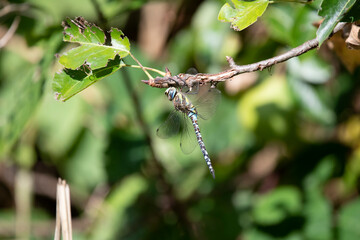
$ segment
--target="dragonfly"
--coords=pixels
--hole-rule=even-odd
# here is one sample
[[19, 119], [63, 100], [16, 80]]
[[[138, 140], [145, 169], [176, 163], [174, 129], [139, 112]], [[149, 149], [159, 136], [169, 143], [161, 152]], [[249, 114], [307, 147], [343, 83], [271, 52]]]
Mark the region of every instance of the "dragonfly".
[[[220, 99], [221, 95], [220, 91], [218, 89], [206, 86], [206, 85], [199, 87], [198, 83], [192, 90], [185, 91], [179, 88], [171, 87], [164, 92], [170, 102], [171, 100], [175, 109], [170, 113], [167, 119], [157, 130], [157, 135], [161, 138], [165, 139], [180, 133], [180, 146], [183, 153], [188, 154], [195, 150], [196, 143], [196, 139], [206, 163], [213, 178], [215, 179], [215, 172], [211, 162], [210, 158], [203, 141], [198, 122], [198, 118], [206, 120], [212, 116], [215, 112], [216, 106]], [[191, 127], [190, 123], [192, 123], [192, 127], [195, 131], [191, 131]]]

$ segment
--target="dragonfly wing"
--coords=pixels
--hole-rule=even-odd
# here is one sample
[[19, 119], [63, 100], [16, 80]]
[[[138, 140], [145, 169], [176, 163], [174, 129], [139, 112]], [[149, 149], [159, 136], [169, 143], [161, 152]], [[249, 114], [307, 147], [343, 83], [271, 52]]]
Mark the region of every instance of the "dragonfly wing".
[[164, 139], [168, 138], [175, 135], [179, 132], [180, 128], [180, 121], [181, 115], [175, 110], [173, 110], [169, 115], [167, 119], [157, 130], [157, 136]]
[[221, 99], [221, 93], [218, 89], [214, 88], [210, 88], [206, 86], [202, 86], [204, 87], [200, 87], [200, 90], [198, 94], [198, 98], [194, 101], [194, 104], [201, 118], [206, 120], [213, 116], [215, 114], [216, 108], [219, 103]]
[[197, 139], [195, 134], [195, 130], [194, 130], [190, 119], [187, 119], [186, 115], [184, 114], [182, 119], [181, 120], [181, 130], [180, 128], [181, 133], [180, 146], [183, 153], [188, 154], [189, 154], [194, 151], [195, 148], [197, 144]]
[[196, 75], [198, 72], [196, 68], [192, 67], [190, 67], [186, 72], [187, 74]]

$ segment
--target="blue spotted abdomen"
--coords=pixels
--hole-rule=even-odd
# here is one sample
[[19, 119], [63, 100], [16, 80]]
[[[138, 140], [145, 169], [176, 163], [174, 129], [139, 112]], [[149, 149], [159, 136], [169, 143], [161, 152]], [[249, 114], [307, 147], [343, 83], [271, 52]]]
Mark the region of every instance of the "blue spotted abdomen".
[[207, 165], [211, 174], [212, 174], [213, 178], [215, 178], [215, 173], [213, 168], [204, 143], [200, 132], [199, 126], [197, 120], [197, 116], [195, 108], [194, 111], [192, 111], [190, 110], [187, 114], [188, 116], [191, 120], [194, 128], [198, 143], [202, 152]]

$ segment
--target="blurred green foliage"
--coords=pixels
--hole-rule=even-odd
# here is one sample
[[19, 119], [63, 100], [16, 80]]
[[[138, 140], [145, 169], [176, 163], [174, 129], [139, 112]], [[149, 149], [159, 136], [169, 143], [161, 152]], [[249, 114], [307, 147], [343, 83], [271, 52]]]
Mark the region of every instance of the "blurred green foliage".
[[[360, 84], [360, 71], [348, 72], [343, 64], [325, 45], [321, 48], [243, 79], [233, 79], [217, 86], [223, 92], [220, 106], [212, 119], [199, 124], [217, 176], [215, 180], [211, 178], [199, 148], [189, 155], [181, 153], [178, 138], [164, 140], [156, 137], [155, 131], [173, 108], [164, 95], [164, 89], [154, 89], [140, 82], [147, 77], [138, 69], [121, 70], [91, 86], [65, 103], [55, 100], [51, 87], [54, 74], [61, 69], [54, 55], [68, 50], [69, 46], [63, 43], [61, 21], [68, 17], [81, 16], [103, 28], [118, 27], [129, 37], [133, 53], [144, 66], [162, 69], [167, 65], [174, 75], [195, 66], [199, 72], [214, 73], [227, 68], [226, 55], [233, 56], [237, 64], [246, 64], [271, 57], [316, 37], [316, 28], [311, 25], [317, 20], [318, 0], [309, 5], [290, 3], [271, 4], [259, 21], [240, 33], [232, 31], [227, 24], [218, 21], [217, 16], [224, 1], [177, 2], [164, 13], [168, 18], [174, 10], [179, 16], [169, 26], [182, 26], [163, 37], [167, 39], [160, 59], [147, 55], [138, 36], [141, 19], [147, 6], [146, 1], [95, 1], [58, 1], [33, 0], [25, 2], [31, 6], [24, 11], [12, 12], [1, 18], [1, 30], [9, 28], [16, 15], [22, 16], [17, 32], [0, 53], [0, 239], [13, 239], [24, 234], [27, 224], [18, 229], [18, 216], [26, 216], [22, 220], [29, 223], [29, 239], [52, 239], [54, 230], [56, 181], [59, 176], [70, 184], [71, 192], [74, 239], [248, 239], [252, 240], [293, 239], [325, 239], [359, 240], [360, 203], [358, 197], [360, 169]], [[23, 186], [18, 174], [26, 172], [33, 181], [30, 190], [32, 202], [18, 201], [16, 186]], [[149, 22], [151, 31], [156, 31], [156, 26]], [[162, 14], [159, 7], [152, 16]], [[251, 83], [244, 86], [236, 83]], [[125, 58], [127, 64], [134, 63]]]

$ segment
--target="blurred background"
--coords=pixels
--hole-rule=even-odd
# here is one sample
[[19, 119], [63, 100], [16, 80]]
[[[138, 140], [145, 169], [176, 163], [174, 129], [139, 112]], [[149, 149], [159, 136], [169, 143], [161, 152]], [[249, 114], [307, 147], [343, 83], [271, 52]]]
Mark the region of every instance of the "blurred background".
[[61, 22], [67, 17], [81, 16], [104, 29], [119, 28], [130, 38], [132, 52], [143, 65], [163, 70], [167, 66], [174, 75], [193, 67], [203, 73], [216, 73], [228, 68], [225, 56], [232, 56], [239, 65], [251, 63], [278, 55], [315, 37], [319, 1], [306, 5], [285, 2], [271, 4], [260, 20], [242, 32], [236, 32], [217, 20], [218, 12], [225, 1], [207, 0], [150, 1], [72, 0], [55, 1], [43, 0], [14, 1], [0, 0], [0, 239], [52, 239], [55, 227], [57, 178], [65, 179], [70, 184], [74, 239], [236, 239], [255, 240], [288, 239], [345, 240], [360, 239], [360, 202], [359, 197], [360, 153], [360, 51], [347, 49], [339, 33], [319, 49], [260, 72], [242, 74], [217, 86], [223, 95], [215, 116], [207, 121], [200, 122], [200, 127], [216, 173], [216, 180], [212, 179], [199, 148], [189, 155], [182, 154], [178, 137], [160, 140], [156, 135], [156, 130], [173, 108], [163, 93], [165, 89], [154, 89], [142, 83], [147, 77], [139, 69], [123, 69], [90, 87], [66, 102], [55, 101], [51, 86], [54, 73], [62, 69], [55, 56], [75, 46], [62, 42]]

